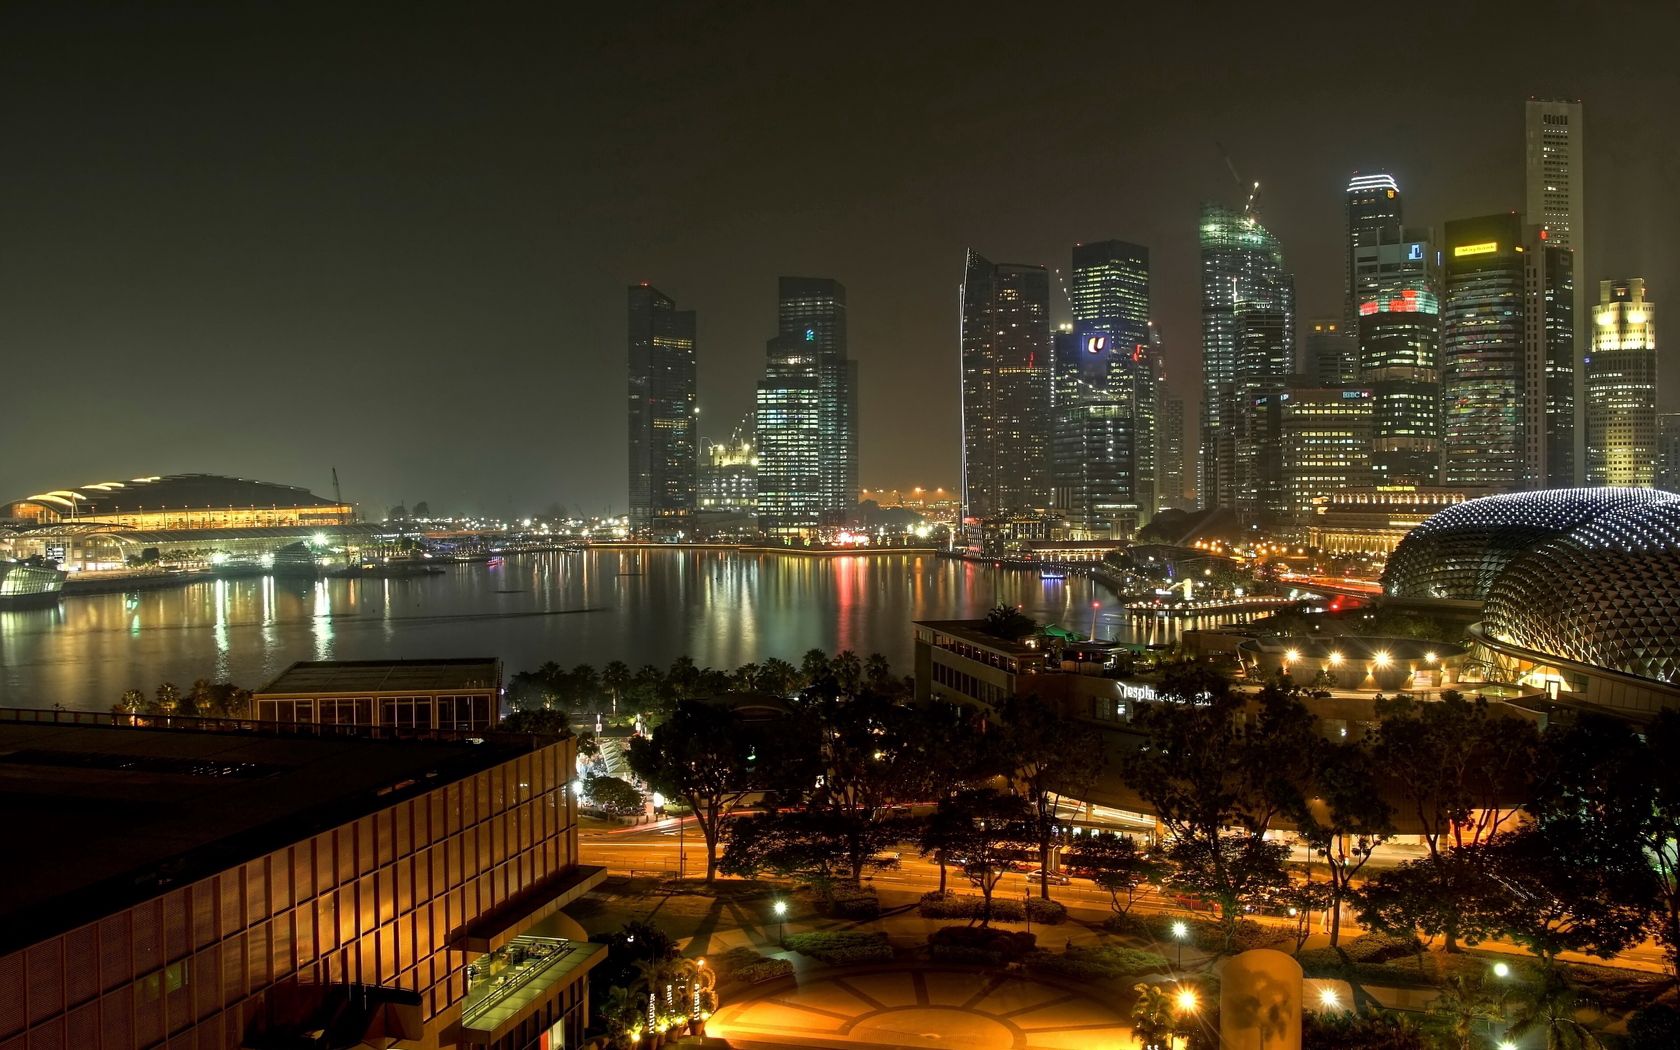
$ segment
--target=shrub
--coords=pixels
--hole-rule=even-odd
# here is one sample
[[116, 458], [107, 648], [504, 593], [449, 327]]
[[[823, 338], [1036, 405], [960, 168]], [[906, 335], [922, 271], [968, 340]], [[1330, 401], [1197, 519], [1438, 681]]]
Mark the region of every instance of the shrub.
[[744, 983], [755, 983], [791, 974], [794, 966], [789, 960], [764, 956], [751, 947], [742, 946], [733, 949], [714, 959], [712, 963], [717, 971], [721, 980], [732, 980]]
[[1636, 1012], [1627, 1024], [1631, 1045], [1641, 1047], [1675, 1046], [1680, 1045], [1680, 1008], [1668, 1003], [1654, 1003]]
[[1344, 1013], [1322, 1014], [1309, 1010], [1302, 1015], [1302, 1050], [1425, 1050], [1438, 1044], [1426, 1041], [1415, 1022], [1386, 1014], [1358, 1015]]
[[[1033, 922], [1055, 925], [1066, 921], [1066, 908], [1059, 902], [1030, 898], [1024, 910], [1022, 901], [1012, 898], [993, 898], [991, 920], [1005, 922], [1022, 922], [1029, 909]], [[924, 895], [918, 906], [918, 912], [922, 917], [941, 919], [980, 919], [984, 911], [984, 901], [981, 897], [947, 893], [942, 895], [935, 891]]]
[[840, 886], [836, 888], [829, 894], [828, 899], [819, 904], [819, 912], [832, 917], [852, 919], [873, 919], [879, 917], [880, 909], [878, 895], [873, 887]]
[[831, 965], [838, 965], [891, 960], [894, 952], [883, 933], [843, 931], [815, 931], [787, 936], [786, 943], [788, 948]]
[[985, 927], [947, 926], [934, 931], [928, 938], [931, 956], [940, 961], [1001, 965], [1024, 957], [1035, 949], [1036, 935], [1022, 931], [999, 930]]
[[1100, 945], [1095, 947], [1071, 946], [1059, 955], [1048, 952], [1036, 952], [1025, 959], [1028, 970], [1086, 980], [1140, 977], [1147, 974], [1168, 972], [1169, 964], [1165, 957], [1156, 953], [1117, 946]]
[[1381, 963], [1403, 958], [1413, 958], [1422, 947], [1415, 936], [1396, 936], [1379, 931], [1365, 934], [1349, 940], [1341, 946], [1348, 959], [1356, 963]]

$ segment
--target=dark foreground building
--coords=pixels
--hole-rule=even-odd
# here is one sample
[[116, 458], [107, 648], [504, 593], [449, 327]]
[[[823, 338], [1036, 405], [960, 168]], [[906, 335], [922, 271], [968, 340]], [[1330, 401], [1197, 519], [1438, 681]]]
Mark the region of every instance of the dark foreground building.
[[578, 1045], [587, 1013], [587, 972], [603, 955], [556, 911], [599, 881], [602, 872], [576, 864], [575, 804], [566, 787], [575, 759], [573, 740], [555, 737], [435, 734], [425, 741], [301, 735], [299, 726], [250, 726], [239, 731], [0, 723], [0, 798], [13, 848], [0, 871], [0, 1046], [12, 1050], [143, 1048], [416, 1047], [555, 1048]]

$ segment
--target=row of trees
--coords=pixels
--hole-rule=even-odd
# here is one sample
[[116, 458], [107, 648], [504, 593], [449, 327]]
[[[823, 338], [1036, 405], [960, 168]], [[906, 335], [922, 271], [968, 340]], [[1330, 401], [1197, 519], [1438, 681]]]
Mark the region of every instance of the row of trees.
[[584, 663], [568, 670], [552, 662], [514, 675], [507, 690], [511, 706], [521, 710], [563, 710], [615, 717], [637, 711], [658, 718], [670, 716], [679, 700], [756, 692], [783, 697], [809, 691], [837, 697], [856, 695], [866, 689], [878, 695], [903, 696], [909, 691], [906, 682], [894, 678], [888, 661], [878, 652], [863, 658], [848, 650], [832, 656], [817, 648], [806, 653], [798, 666], [777, 658], [746, 664], [732, 671], [699, 666], [686, 654], [663, 670], [651, 664], [634, 671], [623, 661], [612, 661], [599, 669]]
[[251, 691], [228, 682], [213, 682], [202, 678], [194, 681], [190, 689], [183, 691], [173, 682], [162, 682], [150, 696], [138, 688], [127, 689], [112, 707], [112, 712], [121, 715], [152, 715], [245, 718], [251, 717]]

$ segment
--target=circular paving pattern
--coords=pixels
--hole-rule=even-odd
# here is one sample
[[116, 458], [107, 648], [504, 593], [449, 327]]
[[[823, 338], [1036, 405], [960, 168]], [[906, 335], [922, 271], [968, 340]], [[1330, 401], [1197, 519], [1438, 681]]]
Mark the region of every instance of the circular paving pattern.
[[1120, 1009], [1086, 993], [1024, 977], [957, 969], [914, 969], [816, 973], [792, 985], [782, 981], [758, 991], [749, 990], [720, 1009], [707, 1023], [707, 1034], [747, 1044], [763, 1041], [797, 1045], [944, 1048], [955, 1050], [1119, 1050], [1133, 1047], [1129, 1026]]

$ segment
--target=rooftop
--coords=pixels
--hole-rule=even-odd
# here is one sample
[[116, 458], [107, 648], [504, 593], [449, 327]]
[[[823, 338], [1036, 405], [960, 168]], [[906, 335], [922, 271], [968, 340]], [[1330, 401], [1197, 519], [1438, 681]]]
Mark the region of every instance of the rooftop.
[[493, 658], [454, 658], [450, 659], [299, 662], [293, 664], [267, 685], [255, 691], [256, 696], [311, 696], [354, 693], [418, 693], [499, 688], [501, 677], [500, 660]]
[[510, 760], [534, 748], [530, 737], [491, 736], [483, 743], [374, 739], [366, 736], [321, 738], [191, 730], [0, 722], [0, 803], [13, 849], [0, 871], [0, 954], [31, 944], [422, 793]]
[[965, 620], [914, 620], [914, 626], [923, 627], [965, 642], [1003, 654], [1017, 656], [1044, 655], [1044, 651], [1038, 647], [1019, 641], [1005, 639], [987, 632], [984, 628], [986, 621], [982, 619]]
[[35, 502], [69, 516], [113, 515], [187, 509], [284, 507], [291, 508], [331, 508], [339, 505], [301, 487], [210, 474], [178, 474], [98, 482], [72, 488], [56, 489], [24, 497], [20, 502]]

